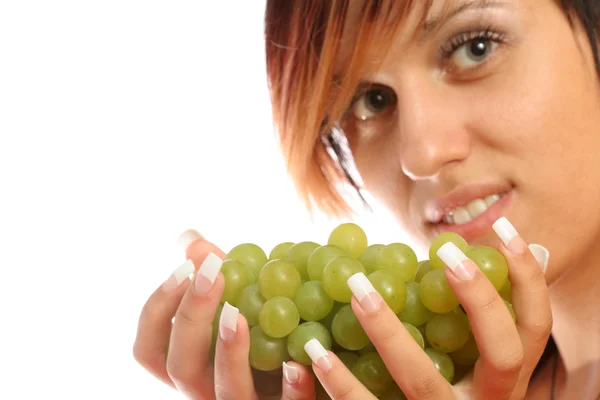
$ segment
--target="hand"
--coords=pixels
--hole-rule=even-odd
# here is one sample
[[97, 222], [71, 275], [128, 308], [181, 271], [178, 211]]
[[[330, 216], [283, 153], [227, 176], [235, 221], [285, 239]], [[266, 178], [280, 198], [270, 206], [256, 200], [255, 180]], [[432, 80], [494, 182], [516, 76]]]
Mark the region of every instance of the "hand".
[[[134, 356], [137, 362], [157, 378], [192, 399], [255, 400], [266, 396], [255, 391], [255, 382], [259, 391], [266, 394], [275, 387], [277, 398], [299, 400], [315, 398], [314, 376], [302, 365], [292, 362], [287, 363], [285, 377], [295, 378], [291, 384], [285, 378], [280, 385], [281, 376], [266, 373], [255, 375], [256, 383], [249, 362], [249, 331], [247, 322], [234, 306], [224, 305], [218, 330], [213, 331], [213, 323], [222, 295], [225, 281], [220, 269], [225, 253], [196, 233], [188, 230], [183, 238], [187, 237], [186, 262], [175, 271], [148, 299], [140, 315], [137, 335], [133, 349]], [[216, 347], [213, 366], [211, 354], [211, 345], [216, 340]], [[189, 275], [197, 271], [194, 282], [190, 282]], [[277, 379], [274, 385], [273, 376]]]
[[[508, 261], [509, 267], [509, 276], [512, 286], [512, 300], [517, 320], [515, 324], [504, 302], [490, 282], [474, 263], [465, 256], [455, 245], [443, 246], [440, 256], [448, 266], [445, 271], [448, 281], [468, 316], [481, 355], [475, 365], [473, 375], [453, 386], [439, 373], [433, 364], [363, 274], [357, 274], [348, 281], [353, 292], [352, 309], [383, 360], [389, 372], [399, 387], [409, 399], [437, 400], [456, 399], [524, 399], [532, 373], [543, 351], [551, 332], [552, 318], [547, 287], [542, 269], [526, 244], [506, 219], [502, 218], [493, 227], [502, 240], [498, 247]], [[325, 350], [318, 342], [314, 341], [306, 348], [313, 361], [313, 368], [317, 377], [333, 399], [356, 400], [376, 399], [373, 395], [363, 386], [334, 354]]]

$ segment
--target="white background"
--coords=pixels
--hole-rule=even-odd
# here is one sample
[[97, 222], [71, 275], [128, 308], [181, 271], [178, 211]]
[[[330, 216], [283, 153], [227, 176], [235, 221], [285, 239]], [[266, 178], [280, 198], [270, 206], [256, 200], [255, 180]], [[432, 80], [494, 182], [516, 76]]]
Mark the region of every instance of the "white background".
[[[252, 240], [268, 252], [277, 242], [310, 240], [324, 242], [336, 222], [321, 217], [311, 220], [298, 199], [283, 166], [272, 127], [264, 64], [263, 21], [264, 1], [153, 1], [149, 0], [47, 1], [8, 0], [0, 3], [0, 233], [1, 303], [0, 399], [70, 398], [85, 399], [164, 399], [180, 397], [137, 366], [131, 354], [139, 312], [148, 295], [185, 259], [176, 239], [183, 230], [193, 227], [226, 250], [236, 244]], [[409, 241], [385, 212], [358, 219], [373, 242]]]

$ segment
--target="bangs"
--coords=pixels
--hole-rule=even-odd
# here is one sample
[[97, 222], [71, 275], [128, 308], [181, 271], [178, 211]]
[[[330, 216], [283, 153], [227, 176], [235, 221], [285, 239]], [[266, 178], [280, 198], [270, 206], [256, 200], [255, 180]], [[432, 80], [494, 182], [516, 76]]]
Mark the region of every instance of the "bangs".
[[[342, 196], [340, 183], [354, 183], [330, 152], [327, 139], [351, 103], [357, 88], [365, 75], [378, 70], [409, 12], [421, 12], [420, 25], [425, 20], [433, 0], [319, 0], [296, 2], [268, 0], [265, 25], [267, 69], [274, 118], [282, 150], [287, 162], [287, 167], [300, 193], [311, 211], [314, 205], [327, 213], [339, 216], [352, 211]], [[333, 152], [338, 159], [342, 156], [337, 150]]]

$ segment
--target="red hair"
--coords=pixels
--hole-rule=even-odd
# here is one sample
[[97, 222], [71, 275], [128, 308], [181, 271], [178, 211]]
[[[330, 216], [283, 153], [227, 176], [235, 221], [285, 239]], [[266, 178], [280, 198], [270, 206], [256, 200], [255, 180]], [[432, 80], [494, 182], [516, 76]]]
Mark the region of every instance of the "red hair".
[[[299, 192], [310, 210], [315, 206], [330, 215], [340, 216], [352, 213], [352, 208], [341, 193], [341, 185], [347, 181], [347, 177], [341, 167], [329, 154], [322, 138], [328, 135], [340, 120], [352, 101], [356, 89], [365, 73], [377, 68], [378, 60], [391, 43], [405, 12], [409, 10], [414, 0], [365, 0], [360, 9], [350, 5], [351, 0], [320, 0], [290, 1], [268, 0], [265, 23], [267, 67], [274, 118], [282, 150], [287, 162], [287, 167]], [[430, 1], [426, 1], [425, 10], [429, 8]]]

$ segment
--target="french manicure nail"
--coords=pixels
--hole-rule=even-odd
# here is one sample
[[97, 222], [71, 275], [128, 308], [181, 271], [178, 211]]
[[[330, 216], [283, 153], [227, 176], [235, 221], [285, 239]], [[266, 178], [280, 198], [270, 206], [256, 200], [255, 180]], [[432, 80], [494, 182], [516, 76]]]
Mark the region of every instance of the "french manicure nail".
[[501, 217], [492, 225], [493, 229], [500, 238], [508, 250], [512, 253], [516, 255], [521, 255], [525, 253], [527, 246], [525, 242], [519, 235], [514, 226], [510, 223], [506, 217]]
[[185, 251], [189, 246], [190, 244], [197, 240], [202, 239], [203, 239], [203, 237], [200, 233], [195, 230], [191, 229], [184, 231], [179, 237], [178, 239], [178, 243]]
[[546, 271], [548, 264], [549, 257], [550, 255], [548, 250], [544, 247], [540, 245], [536, 244], [530, 244], [529, 247], [530, 250], [544, 272]]
[[469, 280], [474, 277], [477, 267], [475, 263], [471, 260], [455, 245], [451, 242], [447, 242], [438, 249], [437, 254], [440, 258], [456, 276], [459, 280]]
[[382, 300], [373, 286], [366, 276], [362, 273], [356, 273], [347, 280], [347, 283], [354, 295], [359, 302], [362, 309], [368, 313], [374, 313], [380, 309]]
[[305, 344], [304, 348], [306, 352], [314, 363], [321, 369], [325, 372], [329, 371], [333, 367], [328, 352], [317, 339], [311, 339]]
[[200, 267], [196, 276], [194, 286], [196, 293], [201, 294], [205, 294], [210, 291], [223, 264], [223, 260], [214, 253], [209, 253]]
[[226, 301], [223, 306], [219, 322], [219, 334], [222, 340], [226, 341], [230, 341], [234, 339], [237, 331], [237, 323], [239, 312], [237, 308], [232, 306]]
[[298, 381], [299, 377], [299, 375], [296, 367], [294, 366], [289, 365], [285, 362], [283, 362], [282, 367], [284, 377], [289, 384], [293, 384]]
[[165, 291], [171, 291], [175, 289], [180, 286], [183, 281], [189, 278], [194, 271], [194, 263], [190, 260], [186, 260], [182, 265], [178, 267], [162, 285], [162, 289]]

